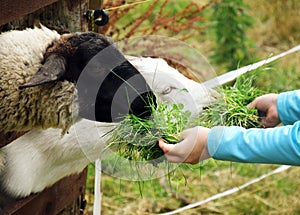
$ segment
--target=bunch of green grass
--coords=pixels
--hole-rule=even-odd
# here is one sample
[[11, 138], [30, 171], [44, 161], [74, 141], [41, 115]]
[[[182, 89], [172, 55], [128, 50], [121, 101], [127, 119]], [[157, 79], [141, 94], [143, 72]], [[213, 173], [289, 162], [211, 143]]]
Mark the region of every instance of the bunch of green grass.
[[190, 125], [190, 112], [183, 110], [184, 106], [181, 104], [174, 104], [170, 107], [164, 103], [158, 103], [156, 108], [154, 104], [151, 104], [152, 114], [149, 119], [142, 119], [134, 115], [130, 114], [110, 133], [112, 137], [109, 147], [113, 150], [118, 152], [121, 156], [129, 160], [139, 161], [152, 160], [162, 157], [163, 153], [158, 145], [158, 139], [163, 139], [168, 143], [173, 144], [180, 141], [179, 137], [176, 135], [183, 131], [186, 127]]
[[248, 109], [247, 105], [251, 102], [257, 97], [263, 95], [263, 91], [254, 86], [253, 83], [256, 76], [251, 76], [240, 76], [232, 86], [225, 86], [222, 88], [218, 89], [220, 96], [210, 105], [204, 109], [200, 116], [196, 119], [196, 123], [201, 126], [210, 127], [221, 125], [222, 126], [240, 126], [245, 128], [249, 128], [260, 127], [261, 123], [259, 120], [258, 111], [255, 109]]
[[220, 95], [213, 103], [205, 108], [199, 116], [193, 119], [190, 118], [191, 114], [189, 111], [185, 111], [183, 104], [174, 104], [170, 107], [164, 103], [158, 103], [157, 106], [151, 104], [152, 114], [149, 119], [142, 119], [133, 115], [129, 115], [110, 133], [112, 137], [111, 142], [108, 147], [114, 151], [118, 152], [120, 156], [133, 161], [151, 161], [163, 157], [163, 153], [158, 144], [158, 139], [164, 139], [167, 143], [172, 144], [179, 142], [181, 140], [179, 135], [184, 129], [198, 125], [209, 127], [220, 125], [231, 126], [233, 125], [247, 128], [260, 126], [257, 110], [253, 109], [251, 110], [246, 107], [253, 99], [263, 94], [260, 89], [253, 87], [253, 76], [240, 76], [233, 86], [226, 86], [217, 90]]

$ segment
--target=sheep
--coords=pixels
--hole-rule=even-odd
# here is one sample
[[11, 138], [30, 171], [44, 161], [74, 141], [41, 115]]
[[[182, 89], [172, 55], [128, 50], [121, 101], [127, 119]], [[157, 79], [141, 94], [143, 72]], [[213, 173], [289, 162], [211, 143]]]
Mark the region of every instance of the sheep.
[[[128, 56], [124, 57], [109, 37], [91, 32], [60, 35], [46, 27], [42, 26], [22, 31], [11, 31], [0, 35], [0, 58], [1, 62], [0, 73], [0, 122], [1, 130], [5, 132], [12, 131], [29, 131], [11, 143], [0, 149], [0, 186], [1, 196], [7, 199], [12, 199], [25, 197], [31, 194], [40, 192], [66, 176], [80, 172], [86, 167], [88, 163], [104, 157], [103, 150], [109, 140], [108, 132], [112, 130], [125, 114], [131, 113], [143, 117], [149, 116], [149, 99], [155, 103], [158, 100], [169, 103], [181, 103], [194, 114], [198, 114], [203, 106], [210, 103], [214, 98], [209, 89], [185, 77], [161, 59]], [[94, 74], [90, 69], [98, 65], [100, 61], [103, 65], [99, 69], [104, 75]], [[97, 83], [98, 79], [102, 79], [101, 86], [85, 86], [85, 77], [89, 83]], [[123, 83], [129, 80], [137, 78], [138, 82], [133, 81], [134, 89]], [[109, 62], [118, 63], [111, 73]], [[91, 99], [88, 93], [94, 93], [96, 88], [96, 94]], [[7, 203], [0, 198], [0, 207]], [[131, 99], [128, 105], [126, 101], [128, 95]], [[115, 94], [119, 95], [118, 99], [114, 99]], [[115, 111], [113, 105], [117, 107]]]

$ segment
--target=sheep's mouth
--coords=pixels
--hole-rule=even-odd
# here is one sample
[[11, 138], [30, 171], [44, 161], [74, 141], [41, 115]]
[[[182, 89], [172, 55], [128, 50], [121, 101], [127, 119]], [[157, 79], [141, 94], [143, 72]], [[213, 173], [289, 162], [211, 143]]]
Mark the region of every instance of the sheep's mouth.
[[150, 115], [151, 116], [153, 108], [154, 107], [156, 106], [156, 100], [154, 94], [151, 92], [147, 92], [142, 94], [134, 100], [130, 106], [130, 110], [129, 114], [132, 114], [140, 118], [145, 119], [149, 119]]
[[110, 97], [106, 97], [101, 95], [97, 98], [95, 109], [95, 115], [96, 121], [107, 122], [119, 122], [123, 120], [127, 115], [134, 115], [140, 118], [145, 119], [149, 119], [152, 113], [153, 109], [156, 105], [156, 100], [154, 94], [150, 91], [134, 95], [134, 100], [127, 97], [128, 92], [122, 92], [123, 96]]

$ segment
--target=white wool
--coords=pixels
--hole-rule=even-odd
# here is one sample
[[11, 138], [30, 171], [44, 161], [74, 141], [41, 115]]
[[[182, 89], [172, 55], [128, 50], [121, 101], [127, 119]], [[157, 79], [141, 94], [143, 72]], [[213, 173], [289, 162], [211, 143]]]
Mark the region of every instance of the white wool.
[[60, 35], [56, 32], [50, 30], [42, 25], [41, 28], [37, 28], [20, 31], [11, 31], [0, 34], [0, 85], [1, 89], [0, 94], [0, 129], [2, 132], [15, 131], [22, 131], [37, 128], [41, 128], [45, 129], [51, 127], [62, 128], [64, 133], [72, 124], [72, 117], [73, 111], [77, 109], [71, 105], [76, 97], [75, 85], [66, 81], [29, 88], [21, 90], [17, 88], [30, 79], [39, 69], [42, 65], [43, 57], [47, 47], [60, 38]]
[[52, 31], [42, 25], [41, 28], [36, 27], [33, 29], [28, 29], [21, 31], [13, 31], [7, 32], [0, 34], [0, 43], [1, 47], [0, 52], [0, 58], [1, 62], [0, 67], [1, 74], [4, 70], [14, 72], [13, 74], [5, 73], [5, 75], [9, 75], [18, 80], [17, 82], [20, 84], [24, 82], [23, 77], [35, 74], [35, 73], [40, 67], [43, 59], [43, 55], [47, 47], [56, 40], [60, 39], [60, 35], [55, 31]]

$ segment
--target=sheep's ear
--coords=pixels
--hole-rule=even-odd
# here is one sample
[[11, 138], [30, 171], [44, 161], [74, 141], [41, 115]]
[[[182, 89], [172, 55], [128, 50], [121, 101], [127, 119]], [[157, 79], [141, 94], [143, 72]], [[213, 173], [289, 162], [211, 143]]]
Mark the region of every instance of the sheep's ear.
[[48, 57], [43, 65], [35, 75], [28, 81], [19, 87], [19, 89], [27, 88], [42, 85], [48, 83], [57, 81], [64, 75], [66, 67], [66, 59], [61, 56], [55, 55], [57, 54], [53, 54]]

